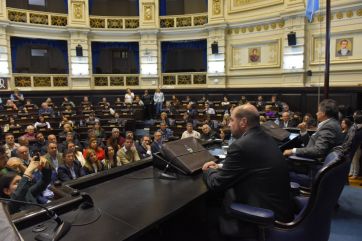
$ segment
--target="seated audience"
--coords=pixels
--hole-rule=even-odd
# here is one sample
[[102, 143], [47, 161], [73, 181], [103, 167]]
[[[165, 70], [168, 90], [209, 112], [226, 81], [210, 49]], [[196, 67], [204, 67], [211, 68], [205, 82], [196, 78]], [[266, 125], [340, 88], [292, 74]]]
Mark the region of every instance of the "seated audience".
[[71, 132], [67, 132], [69, 133], [66, 133], [65, 139], [61, 144], [59, 147], [59, 149], [61, 152], [65, 152], [68, 148], [68, 143], [72, 142], [72, 143], [76, 144], [75, 145], [78, 149], [82, 149], [82, 145], [78, 139], [74, 139], [74, 134]]
[[39, 115], [37, 122], [35, 122], [34, 127], [38, 130], [42, 130], [42, 131], [44, 130], [51, 129], [51, 126], [49, 122], [45, 120], [44, 116], [43, 115]]
[[168, 127], [166, 123], [165, 122], [161, 122], [160, 127], [160, 129], [156, 130], [161, 133], [162, 137], [162, 140], [163, 142], [167, 141], [173, 137], [173, 131], [169, 128]]
[[53, 108], [48, 106], [48, 103], [44, 102], [41, 105], [41, 106], [38, 112], [39, 115], [54, 117], [55, 115]]
[[138, 95], [136, 96], [135, 97], [135, 98], [132, 104], [138, 106], [144, 106], [144, 103]]
[[231, 132], [229, 128], [220, 128], [219, 132], [219, 136], [222, 141], [222, 145], [226, 145], [228, 146], [232, 144], [228, 142], [231, 138]]
[[[45, 159], [41, 157], [39, 161], [35, 161], [35, 157], [31, 160], [23, 175], [19, 176], [16, 172], [10, 172], [4, 175], [0, 173], [0, 197], [5, 198], [9, 198], [14, 200], [23, 201], [34, 203], [38, 203], [37, 198], [47, 187], [51, 181], [51, 170]], [[10, 202], [8, 204], [8, 209], [11, 214], [28, 208], [31, 206]], [[32, 182], [34, 172], [39, 169], [41, 165], [41, 179], [36, 182], [37, 183]]]
[[160, 115], [161, 124], [162, 122], [166, 123], [167, 126], [171, 126], [172, 121], [173, 122], [172, 120], [168, 118], [168, 116], [166, 112], [162, 112]]
[[349, 156], [350, 156], [352, 160], [349, 176], [352, 179], [360, 179], [360, 162], [362, 154], [362, 111], [356, 111], [353, 116], [353, 117], [355, 124], [355, 132], [354, 137], [352, 140]]
[[256, 108], [257, 106], [258, 111], [263, 111], [265, 107], [265, 103], [262, 96], [260, 96], [262, 95], [258, 96], [256, 103]]
[[83, 150], [81, 149], [77, 146], [76, 146], [74, 142], [70, 142], [70, 140], [67, 144], [67, 150], [69, 150], [73, 152], [76, 160], [79, 161], [82, 166], [84, 166], [86, 161], [85, 160], [85, 159], [82, 152], [79, 150]]
[[47, 152], [45, 151], [48, 144], [48, 143], [45, 139], [44, 134], [40, 132], [39, 131], [36, 135], [36, 141], [32, 144], [31, 149], [35, 151], [33, 152], [38, 152], [42, 155], [43, 155]]
[[181, 137], [181, 139], [187, 138], [189, 137], [200, 138], [200, 133], [194, 130], [193, 129], [193, 124], [189, 122], [190, 123], [187, 123], [186, 127], [186, 131], [184, 131]]
[[10, 100], [14, 101], [12, 102], [17, 102], [19, 106], [25, 105], [24, 104], [24, 100], [25, 100], [23, 95], [24, 94], [20, 93], [19, 89], [15, 88], [13, 94], [10, 95]]
[[215, 115], [215, 110], [209, 106], [209, 103], [205, 103], [205, 107], [204, 112], [205, 114], [214, 115]]
[[105, 149], [105, 159], [102, 160], [102, 164], [105, 170], [108, 170], [117, 166], [119, 162], [119, 161], [115, 152], [115, 151], [112, 146], [107, 146]]
[[134, 145], [134, 141], [132, 137], [127, 136], [123, 147], [122, 148], [118, 150], [117, 155], [118, 158], [120, 163], [118, 163], [119, 166], [122, 165], [128, 164], [140, 160], [140, 158], [136, 149]]
[[73, 134], [73, 136], [74, 140], [78, 140], [79, 138], [79, 137], [78, 133], [74, 131], [72, 126], [68, 123], [67, 123], [63, 125], [63, 131], [59, 132], [58, 136], [60, 136], [58, 137], [64, 140], [66, 137], [66, 136], [69, 132]]
[[57, 176], [60, 181], [66, 181], [73, 180], [86, 175], [86, 173], [79, 161], [76, 160], [74, 154], [72, 150], [69, 150], [63, 153], [63, 160], [64, 164], [60, 165], [58, 169], [58, 173]]
[[9, 98], [6, 102], [6, 104], [4, 106], [6, 110], [16, 110], [17, 112], [18, 108], [17, 105], [11, 100]]
[[15, 155], [11, 155], [14, 157], [18, 157], [22, 162], [24, 166], [28, 166], [31, 160], [31, 157], [29, 152], [29, 148], [26, 146], [19, 146], [15, 151]]
[[96, 152], [93, 150], [89, 150], [86, 155], [85, 158], [86, 161], [84, 166], [83, 167], [87, 175], [88, 174], [97, 173], [103, 170], [103, 166], [101, 161], [98, 160]]
[[96, 136], [96, 138], [98, 138], [102, 139], [106, 138], [106, 134], [104, 129], [101, 127], [100, 122], [95, 122], [95, 123], [93, 127], [94, 132]]
[[241, 96], [239, 101], [238, 104], [239, 105], [243, 105], [248, 103], [248, 101], [246, 97], [245, 96]]
[[27, 99], [24, 106], [25, 107], [29, 110], [36, 109], [38, 109], [38, 106], [35, 104], [33, 104], [31, 99]]
[[11, 131], [15, 129], [20, 129], [21, 127], [17, 122], [16, 124], [15, 118], [13, 116], [9, 116], [8, 123], [5, 124], [3, 130], [4, 133]]
[[202, 133], [200, 137], [201, 140], [206, 140], [204, 141], [216, 139], [216, 132], [211, 129], [209, 125], [205, 124], [202, 127]]
[[99, 117], [98, 119], [95, 115], [95, 113], [90, 113], [88, 118], [86, 118], [85, 122], [87, 127], [88, 126], [95, 126], [93, 125], [97, 122], [100, 122]]
[[71, 120], [69, 119], [71, 118], [65, 115], [62, 115], [62, 119], [59, 125], [59, 128], [63, 128], [65, 126], [63, 125], [69, 124], [73, 129], [74, 125], [74, 122]]
[[266, 105], [265, 108], [265, 114], [264, 114], [266, 118], [267, 119], [271, 119], [276, 118], [276, 112], [272, 110], [272, 106], [270, 105]]
[[98, 160], [101, 161], [105, 158], [105, 153], [104, 149], [100, 146], [98, 145], [97, 140], [96, 138], [93, 138], [89, 140], [89, 146], [83, 150], [83, 156], [86, 157], [90, 151], [95, 152]]
[[16, 143], [15, 144], [15, 139], [13, 134], [11, 133], [7, 133], [5, 136], [5, 144], [3, 146], [5, 154], [10, 158], [11, 156], [11, 152], [16, 150], [19, 146], [20, 148], [20, 144]]
[[110, 103], [108, 102], [106, 97], [102, 97], [101, 101], [97, 104], [99, 104], [99, 106], [104, 106], [106, 104], [110, 105]]
[[158, 131], [157, 130], [154, 134], [154, 138], [153, 142], [151, 146], [151, 152], [154, 153], [160, 152], [161, 148], [163, 144], [162, 137], [162, 133]]
[[66, 108], [67, 106], [71, 106], [71, 109], [76, 107], [75, 106], [75, 105], [73, 101], [69, 100], [69, 98], [65, 96], [64, 98], [63, 96], [63, 101], [61, 105], [61, 107], [65, 107]]
[[344, 140], [349, 130], [352, 125], [352, 121], [351, 123], [350, 119], [346, 118], [343, 118], [340, 125], [341, 126], [342, 136], [343, 134], [343, 138]]
[[292, 128], [296, 127], [296, 125], [294, 121], [290, 118], [290, 116], [289, 112], [284, 112], [283, 111], [282, 116], [280, 120], [278, 120], [278, 123], [279, 127], [284, 128]]
[[228, 96], [224, 96], [223, 99], [222, 103], [221, 101], [221, 106], [222, 106], [227, 108], [228, 106], [229, 108], [230, 102], [227, 97]]
[[36, 136], [35, 129], [33, 125], [28, 125], [25, 131], [26, 133], [23, 135], [21, 136], [27, 139], [28, 141], [33, 142], [31, 141], [36, 141]]
[[306, 128], [309, 129], [311, 129], [317, 127], [316, 121], [315, 120], [311, 114], [310, 113], [306, 113], [303, 118], [303, 121], [302, 122], [306, 124]]
[[44, 157], [48, 162], [51, 168], [57, 173], [58, 173], [58, 169], [60, 165], [64, 164], [63, 159], [62, 153], [60, 153], [58, 152], [58, 148], [56, 143], [49, 143], [47, 147], [47, 152], [44, 156]]
[[140, 158], [142, 159], [153, 156], [152, 155], [151, 146], [151, 140], [149, 136], [147, 135], [146, 135], [142, 137], [140, 143], [138, 143], [136, 144], [136, 148], [138, 152]]

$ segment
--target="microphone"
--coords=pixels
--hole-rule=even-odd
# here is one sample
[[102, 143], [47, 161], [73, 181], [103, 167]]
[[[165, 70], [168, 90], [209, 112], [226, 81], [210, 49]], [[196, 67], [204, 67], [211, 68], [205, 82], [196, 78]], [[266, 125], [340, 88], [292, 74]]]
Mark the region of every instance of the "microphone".
[[39, 241], [57, 241], [61, 239], [70, 229], [71, 228], [71, 224], [67, 221], [63, 221], [55, 212], [40, 204], [23, 201], [15, 200], [7, 198], [1, 198], [0, 196], [0, 201], [7, 202], [11, 202], [15, 203], [28, 205], [32, 206], [36, 206], [46, 210], [48, 216], [54, 220], [57, 224], [53, 231], [53, 234], [44, 234], [46, 233], [39, 234], [35, 236], [35, 239]]

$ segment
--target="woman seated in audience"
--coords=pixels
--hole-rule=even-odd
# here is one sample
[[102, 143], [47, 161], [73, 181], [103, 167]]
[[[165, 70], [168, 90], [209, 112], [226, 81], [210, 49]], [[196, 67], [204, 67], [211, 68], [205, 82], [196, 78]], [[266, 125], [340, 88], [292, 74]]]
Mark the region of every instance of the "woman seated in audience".
[[220, 128], [219, 131], [219, 136], [222, 141], [222, 145], [229, 145], [229, 141], [231, 137], [231, 132], [229, 128]]
[[93, 150], [88, 150], [87, 154], [85, 155], [85, 159], [86, 161], [84, 166], [83, 167], [87, 175], [88, 174], [97, 173], [103, 170], [103, 166], [101, 161], [97, 158], [97, 155], [95, 151]]
[[225, 107], [229, 107], [230, 105], [230, 103], [226, 95], [225, 97], [224, 95], [223, 100], [221, 103], [221, 105]]
[[117, 166], [117, 163], [119, 163], [118, 158], [113, 147], [111, 146], [107, 146], [105, 149], [105, 158], [106, 159], [102, 160], [102, 164], [105, 170], [108, 170]]
[[88, 118], [85, 119], [85, 125], [88, 126], [94, 126], [95, 123], [100, 121], [99, 118], [96, 117], [94, 112], [93, 112], [89, 114]]
[[309, 129], [316, 128], [317, 124], [315, 120], [312, 115], [313, 114], [307, 113], [306, 113], [303, 118], [303, 121], [302, 122], [306, 123], [307, 127], [307, 129]]
[[[21, 178], [16, 172], [10, 172], [6, 174], [0, 174], [0, 197], [5, 198], [9, 198], [15, 200], [24, 201], [34, 203], [38, 203], [37, 197], [42, 194], [49, 184], [50, 184], [51, 180], [52, 171], [46, 159], [40, 156], [40, 161], [36, 161], [33, 157]], [[29, 205], [25, 205], [9, 202], [8, 204], [9, 212], [12, 214], [21, 210], [29, 208]], [[36, 183], [32, 182], [33, 174], [41, 168], [41, 178]]]
[[106, 97], [103, 97], [99, 103], [98, 102], [99, 106], [104, 106], [106, 104], [110, 105], [110, 103], [108, 102]]
[[172, 106], [176, 107], [174, 108], [179, 108], [180, 102], [178, 98], [174, 95], [172, 95], [171, 102]]
[[85, 171], [82, 167], [81, 163], [75, 159], [75, 156], [73, 151], [72, 150], [68, 150], [63, 153], [63, 163], [65, 164], [60, 165], [57, 171], [57, 176], [60, 181], [66, 181], [73, 180], [86, 175]]
[[100, 146], [98, 145], [97, 138], [91, 138], [89, 141], [89, 145], [83, 152], [83, 156], [86, 158], [89, 152], [95, 152], [98, 160], [101, 161], [105, 158], [105, 153], [104, 149]]
[[259, 118], [259, 122], [260, 124], [264, 124], [267, 120], [265, 117], [265, 116], [260, 115]]
[[4, 106], [6, 110], [18, 110], [18, 109], [17, 105], [11, 100], [9, 98], [6, 102], [6, 104]]
[[120, 118], [119, 112], [118, 114], [117, 111], [114, 115], [114, 117], [110, 120], [108, 122], [110, 126], [118, 126], [116, 127], [124, 126], [126, 121], [125, 119]]
[[85, 106], [89, 106], [92, 107], [92, 103], [89, 101], [89, 97], [88, 96], [84, 96], [82, 102], [81, 101], [81, 105], [84, 109]]
[[59, 125], [59, 128], [61, 128], [66, 124], [68, 124], [72, 127], [74, 127], [74, 122], [67, 117], [68, 116], [63, 115], [62, 118], [62, 119]]
[[171, 126], [171, 124], [174, 124], [174, 121], [168, 118], [168, 116], [166, 112], [162, 112], [160, 115], [160, 122], [164, 122], [168, 125], [166, 126]]
[[221, 123], [220, 124], [221, 127], [228, 127], [230, 122], [230, 115], [227, 113], [226, 112], [223, 116], [223, 119]]
[[93, 127], [94, 132], [96, 136], [96, 138], [98, 138], [102, 139], [106, 138], [106, 134], [104, 129], [101, 126], [100, 122], [95, 122], [94, 126]]
[[22, 127], [20, 125], [16, 123], [15, 118], [13, 116], [9, 116], [8, 123], [4, 125], [3, 132], [7, 132], [13, 129], [18, 129]]
[[248, 101], [246, 97], [245, 96], [241, 96], [240, 101], [239, 99], [238, 105], [243, 105], [248, 103]]
[[133, 105], [142, 106], [144, 106], [144, 102], [142, 101], [138, 95], [136, 96], [135, 97], [135, 98], [133, 102]]
[[65, 139], [67, 134], [68, 132], [69, 134], [69, 132], [73, 134], [73, 138], [78, 140], [79, 139], [79, 135], [74, 131], [72, 126], [69, 124], [67, 123], [63, 125], [63, 131], [61, 131], [58, 135], [60, 138]]
[[33, 125], [28, 125], [26, 129], [25, 130], [26, 133], [23, 135], [21, 136], [24, 137], [26, 139], [30, 142], [34, 142], [36, 141], [36, 137], [35, 128]]
[[343, 140], [344, 140], [348, 132], [348, 131], [352, 125], [352, 124], [351, 120], [347, 118], [343, 118], [340, 125], [341, 127], [342, 132], [343, 136]]
[[37, 122], [35, 122], [34, 127], [38, 130], [43, 131], [49, 129], [51, 129], [51, 126], [49, 122], [45, 120], [45, 119], [43, 115], [39, 115]]

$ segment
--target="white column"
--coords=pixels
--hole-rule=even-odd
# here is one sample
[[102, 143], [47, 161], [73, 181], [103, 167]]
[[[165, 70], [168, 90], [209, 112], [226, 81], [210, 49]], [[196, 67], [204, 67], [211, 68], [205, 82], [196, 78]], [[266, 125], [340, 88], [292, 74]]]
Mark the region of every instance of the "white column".
[[[225, 73], [226, 71], [226, 53], [225, 48], [226, 44], [225, 39], [225, 27], [217, 27], [219, 28], [209, 29], [209, 35], [207, 41], [207, 46], [208, 68], [208, 79], [207, 83], [209, 88], [221, 88], [225, 87], [226, 83]], [[217, 44], [218, 48], [218, 53], [212, 53], [212, 44]]]
[[158, 46], [157, 31], [141, 31], [140, 50], [140, 64], [141, 84], [142, 88], [155, 88], [159, 86], [160, 66], [158, 62], [159, 58], [158, 57]]

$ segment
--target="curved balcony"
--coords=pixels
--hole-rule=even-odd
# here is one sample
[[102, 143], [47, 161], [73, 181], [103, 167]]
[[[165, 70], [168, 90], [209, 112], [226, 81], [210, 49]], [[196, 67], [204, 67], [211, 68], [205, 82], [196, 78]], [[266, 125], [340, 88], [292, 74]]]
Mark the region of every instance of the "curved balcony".
[[162, 85], [167, 86], [173, 86], [184, 87], [188, 88], [191, 86], [196, 85], [194, 86], [202, 85], [206, 85], [207, 83], [207, 73], [205, 72], [195, 72], [191, 73], [163, 73], [162, 76]]
[[28, 10], [11, 8], [7, 8], [9, 21], [14, 22], [32, 24], [51, 26], [57, 26], [62, 27], [67, 26], [68, 22], [68, 19], [67, 14], [64, 14], [45, 12]]
[[48, 74], [16, 74], [14, 73], [12, 79], [13, 77], [13, 82], [16, 88], [44, 88], [55, 87], [59, 88], [64, 87], [62, 88], [70, 86], [69, 85], [68, 76], [67, 74], [56, 74], [52, 75]]
[[140, 78], [138, 74], [94, 74], [92, 77], [92, 81], [95, 88], [112, 88], [114, 89], [116, 87], [120, 88], [125, 87], [132, 87], [139, 86], [140, 82]]
[[165, 16], [160, 16], [160, 28], [178, 28], [189, 27], [202, 26], [207, 24], [208, 22], [208, 14], [206, 13], [202, 13], [198, 14], [181, 15]]
[[130, 17], [100, 16], [90, 16], [90, 26], [91, 28], [102, 29], [135, 29], [139, 28], [139, 17]]

